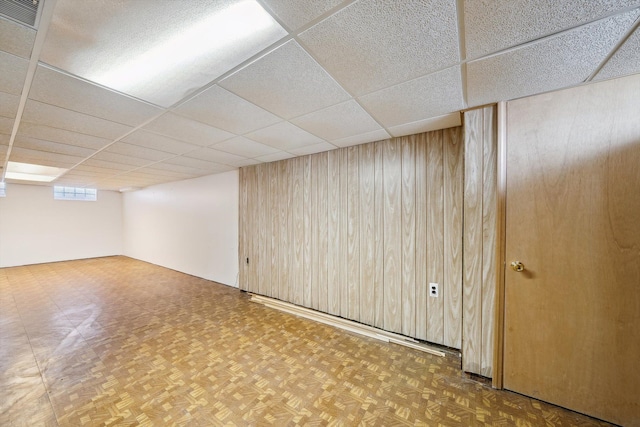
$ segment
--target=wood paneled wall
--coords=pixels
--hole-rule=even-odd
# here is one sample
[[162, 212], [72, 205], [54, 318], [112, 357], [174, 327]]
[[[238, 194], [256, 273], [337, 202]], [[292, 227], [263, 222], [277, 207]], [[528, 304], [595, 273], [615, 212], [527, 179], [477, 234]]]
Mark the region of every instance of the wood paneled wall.
[[[462, 249], [464, 174], [463, 128], [459, 127], [350, 147], [293, 159], [240, 168], [240, 289], [276, 298], [402, 334], [456, 348], [462, 345], [463, 259]], [[429, 282], [440, 283], [440, 297], [428, 297]]]
[[496, 108], [492, 106], [465, 112], [464, 130], [465, 134], [464, 234], [464, 245], [463, 338], [462, 356], [464, 370], [488, 377], [493, 376], [493, 345], [495, 294], [497, 275], [497, 238], [498, 233], [497, 202], [497, 135]]

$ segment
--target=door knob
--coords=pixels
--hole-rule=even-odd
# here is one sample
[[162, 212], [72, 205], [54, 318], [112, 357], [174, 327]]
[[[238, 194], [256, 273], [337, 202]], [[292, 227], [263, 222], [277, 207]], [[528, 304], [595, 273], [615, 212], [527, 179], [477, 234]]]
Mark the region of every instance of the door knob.
[[521, 272], [525, 270], [525, 267], [523, 263], [519, 261], [512, 261], [510, 265], [513, 270], [517, 272]]

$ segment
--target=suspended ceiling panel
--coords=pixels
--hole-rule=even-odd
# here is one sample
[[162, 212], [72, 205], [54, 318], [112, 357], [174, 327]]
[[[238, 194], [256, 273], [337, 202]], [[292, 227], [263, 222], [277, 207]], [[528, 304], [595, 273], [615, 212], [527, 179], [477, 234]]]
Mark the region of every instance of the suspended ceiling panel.
[[235, 135], [212, 126], [171, 113], [166, 113], [142, 128], [169, 137], [201, 146], [207, 146], [231, 138]]
[[13, 95], [0, 91], [0, 116], [11, 118], [15, 118], [18, 108], [20, 100], [20, 97], [16, 95]]
[[264, 2], [268, 7], [288, 28], [294, 30], [303, 26], [327, 12], [342, 3], [348, 3], [342, 0], [326, 0], [322, 1], [312, 0], [265, 0]]
[[[196, 0], [185, 2], [173, 1], [139, 0], [132, 2], [100, 2], [98, 11], [93, 1], [58, 0], [41, 57], [44, 62], [91, 81], [164, 107], [170, 106], [183, 98], [194, 90], [208, 83], [285, 36], [287, 32], [254, 0], [239, 1], [225, 0], [216, 1]], [[244, 16], [245, 20], [232, 22], [234, 16]]]
[[245, 160], [245, 157], [240, 156], [211, 148], [201, 148], [191, 152], [184, 155], [184, 157], [190, 157], [188, 158], [198, 159], [209, 162], [213, 162], [222, 165], [232, 165], [235, 163]]
[[351, 98], [309, 55], [294, 41], [290, 41], [282, 46], [225, 79], [221, 81], [220, 85], [228, 90], [257, 105], [277, 115], [286, 119], [298, 116], [330, 106]]
[[181, 154], [198, 148], [198, 146], [160, 135], [145, 131], [138, 130], [123, 138], [122, 141], [141, 146], [174, 154]]
[[261, 162], [271, 162], [283, 160], [295, 157], [296, 156], [292, 154], [287, 152], [281, 151], [279, 152], [258, 157], [254, 159], [257, 160]]
[[0, 17], [0, 50], [29, 60], [35, 39], [36, 33], [34, 29], [26, 27], [10, 20]]
[[366, 113], [358, 103], [352, 100], [344, 103], [333, 106], [327, 108], [292, 120], [294, 124], [328, 141], [344, 138], [380, 129], [382, 127], [372, 118]]
[[226, 152], [248, 158], [253, 158], [264, 155], [273, 154], [279, 151], [275, 148], [269, 146], [249, 139], [244, 137], [239, 136], [220, 143], [216, 144], [211, 147], [217, 150]]
[[308, 145], [316, 144], [323, 142], [322, 139], [288, 122], [282, 122], [245, 135], [249, 138], [280, 150], [287, 151], [291, 149], [299, 148]]
[[606, 57], [607, 53], [614, 47], [640, 13], [636, 10], [624, 14], [604, 19], [540, 41], [484, 59], [473, 61], [467, 64], [467, 79], [469, 104], [478, 105], [494, 102], [503, 99], [511, 99], [553, 90], [580, 83], [586, 79]]
[[483, 55], [495, 52], [549, 35], [598, 19], [626, 7], [635, 6], [640, 6], [640, 0], [576, 0], [568, 1], [546, 0], [541, 1], [519, 0], [465, 0], [464, 7], [467, 59], [473, 59]]
[[391, 127], [420, 120], [426, 117], [432, 117], [464, 109], [461, 75], [459, 65], [441, 71], [369, 94], [359, 98], [360, 103], [381, 123], [386, 127]]
[[355, 135], [350, 136], [336, 139], [331, 142], [338, 147], [344, 147], [351, 146], [373, 141], [379, 141], [384, 140], [390, 137], [388, 132], [383, 129], [379, 129], [374, 131], [366, 132]]
[[636, 73], [640, 73], [640, 25], [636, 29], [619, 49], [615, 53], [612, 58], [608, 61], [593, 80], [600, 80], [618, 77]]
[[360, 0], [345, 8], [301, 34], [300, 39], [320, 63], [354, 95], [360, 95], [384, 88], [456, 64], [459, 60], [456, 0], [438, 1], [405, 0], [401, 2], [377, 0]]
[[280, 118], [216, 85], [208, 89], [194, 98], [175, 109], [177, 113], [185, 116], [236, 134], [241, 134], [279, 122]]
[[18, 136], [14, 142], [14, 147], [18, 147], [47, 152], [70, 155], [84, 158], [93, 155], [96, 151], [92, 149], [74, 145], [64, 144], [56, 142], [34, 138], [23, 136]]
[[442, 129], [450, 128], [460, 126], [462, 125], [462, 114], [459, 112], [455, 112], [449, 114], [396, 126], [388, 128], [390, 134], [395, 137], [414, 134]]
[[154, 162], [146, 159], [124, 155], [104, 150], [92, 156], [91, 160], [96, 160], [115, 163], [139, 167], [148, 165]]
[[12, 161], [23, 163], [30, 163], [48, 166], [64, 168], [69, 168], [82, 161], [82, 157], [41, 151], [23, 148], [14, 146], [12, 149]]
[[313, 154], [332, 150], [338, 148], [337, 146], [324, 141], [319, 143], [310, 145], [303, 146], [298, 148], [288, 149], [288, 153], [289, 152], [297, 156], [300, 156]]
[[45, 139], [50, 141], [98, 150], [111, 143], [111, 139], [106, 139], [67, 130], [22, 121], [19, 128], [19, 136], [31, 137], [41, 139]]
[[10, 134], [12, 130], [14, 122], [14, 119], [0, 116], [0, 134]]
[[116, 142], [103, 151], [105, 153], [112, 153], [139, 159], [143, 159], [147, 161], [147, 163], [154, 161], [161, 161], [175, 156], [176, 155], [162, 151], [161, 151], [122, 142]]
[[21, 95], [28, 67], [29, 62], [23, 58], [1, 51], [0, 52], [0, 91], [3, 92], [16, 95]]

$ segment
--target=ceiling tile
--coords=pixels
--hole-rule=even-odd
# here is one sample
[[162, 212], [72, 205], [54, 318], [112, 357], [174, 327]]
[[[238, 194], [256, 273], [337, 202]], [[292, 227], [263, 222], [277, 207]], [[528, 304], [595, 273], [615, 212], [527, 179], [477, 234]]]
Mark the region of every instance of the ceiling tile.
[[0, 116], [0, 134], [11, 134], [15, 120], [11, 118], [8, 118]]
[[220, 82], [220, 86], [273, 113], [287, 119], [305, 114], [346, 100], [351, 97], [318, 65], [316, 61], [295, 42], [291, 40], [282, 46], [225, 79]]
[[220, 171], [224, 169], [225, 165], [215, 162], [208, 161], [200, 159], [183, 156], [178, 156], [165, 161], [164, 163], [183, 166], [201, 170], [209, 172], [209, 171], [214, 172]]
[[131, 127], [65, 109], [31, 100], [27, 100], [23, 117], [23, 121], [38, 124], [104, 138], [110, 139], [114, 139], [119, 137], [132, 129]]
[[472, 59], [562, 31], [591, 21], [607, 14], [628, 6], [640, 5], [640, 0], [584, 0], [562, 1], [499, 0], [488, 1], [484, 0], [465, 0], [464, 7], [465, 35], [465, 41], [467, 53], [467, 59]]
[[449, 114], [427, 119], [401, 125], [388, 128], [391, 135], [395, 137], [420, 133], [437, 130], [460, 126], [462, 123], [460, 111]]
[[208, 146], [233, 137], [235, 135], [212, 126], [171, 113], [166, 113], [147, 125], [143, 127], [143, 129], [201, 146]]
[[[90, 159], [77, 166], [72, 171], [76, 173], [83, 173], [89, 176], [94, 176], [98, 177], [111, 176], [118, 174], [122, 172], [121, 170], [110, 167], [106, 167], [98, 166]], [[129, 169], [132, 167], [128, 166], [126, 167]], [[105, 163], [104, 161], [99, 163]]]
[[105, 150], [98, 153], [94, 155], [91, 159], [94, 160], [117, 163], [139, 167], [148, 165], [155, 161], [144, 158], [140, 158], [111, 152]]
[[231, 164], [234, 162], [241, 161], [245, 159], [245, 157], [240, 156], [211, 148], [202, 148], [184, 155], [184, 157], [203, 160], [203, 161], [212, 162], [220, 164]]
[[363, 110], [357, 102], [351, 100], [292, 120], [293, 123], [304, 129], [329, 141], [331, 141], [381, 129], [380, 125]]
[[186, 179], [194, 176], [191, 174], [187, 174], [165, 170], [154, 169], [150, 169], [148, 166], [143, 168], [137, 169], [134, 171], [127, 172], [121, 176], [126, 176], [131, 177], [135, 179], [154, 179], [159, 176], [168, 177], [177, 180]]
[[459, 66], [455, 66], [436, 73], [432, 74], [372, 93], [359, 98], [360, 103], [380, 122], [386, 127], [395, 126], [437, 116], [464, 108], [460, 70]]
[[593, 80], [600, 80], [624, 76], [629, 74], [640, 73], [640, 26], [634, 32], [615, 53], [598, 73]]
[[[148, 167], [148, 169], [155, 169], [161, 171], [180, 172], [178, 173], [188, 174], [192, 177], [196, 177], [221, 172], [230, 168], [228, 166], [206, 162], [198, 165], [199, 167], [175, 163], [161, 162]], [[189, 159], [183, 157], [181, 163], [187, 163]], [[189, 160], [195, 160], [194, 158]]]
[[345, 0], [326, 0], [322, 1], [312, 0], [264, 0], [267, 5], [290, 29], [294, 30], [303, 26], [342, 3]]
[[29, 63], [29, 61], [24, 59], [2, 51], [0, 51], [0, 91], [19, 96], [21, 95], [25, 80]]
[[4, 51], [23, 58], [28, 59], [30, 58], [32, 49], [35, 39], [36, 31], [33, 29], [19, 24], [7, 19], [0, 18], [0, 50]]
[[528, 45], [497, 55], [467, 63], [467, 90], [469, 107], [515, 98], [558, 89], [583, 82], [601, 62], [629, 28], [639, 14], [637, 10], [592, 23]]
[[0, 157], [4, 158], [5, 155], [6, 157], [6, 153], [8, 149], [8, 145], [6, 145], [0, 144]]
[[282, 151], [280, 152], [271, 154], [257, 157], [253, 160], [258, 160], [262, 162], [271, 162], [292, 158], [297, 156], [287, 152]]
[[175, 112], [182, 115], [236, 134], [242, 134], [278, 122], [280, 118], [216, 85], [176, 108]]
[[123, 163], [100, 159], [94, 157], [84, 161], [81, 166], [94, 167], [106, 170], [118, 171], [118, 172], [131, 170], [137, 168], [137, 166]]
[[336, 146], [340, 147], [344, 147], [356, 145], [371, 142], [387, 139], [391, 136], [383, 129], [379, 129], [379, 130], [368, 132], [344, 138], [342, 138], [332, 141]]
[[38, 66], [29, 94], [28, 98], [114, 122], [135, 126], [139, 125], [163, 111], [156, 107], [104, 88], [43, 66]]
[[289, 152], [298, 156], [305, 155], [313, 154], [321, 152], [329, 151], [337, 148], [337, 146], [327, 142], [322, 142], [317, 144], [309, 145], [303, 147], [287, 150]]
[[244, 157], [251, 158], [275, 153], [280, 151], [274, 148], [249, 139], [244, 137], [236, 137], [214, 145], [211, 148]]
[[98, 150], [111, 143], [112, 139], [106, 139], [71, 131], [26, 122], [22, 121], [19, 128], [18, 136], [31, 137], [55, 142]]
[[[286, 35], [286, 31], [254, 1], [222, 0], [214, 2], [204, 0], [185, 2], [142, 0], [131, 2], [78, 2], [74, 0], [58, 0], [40, 59], [58, 68], [116, 90], [159, 105], [167, 107], [266, 48]], [[229, 13], [241, 13], [245, 20], [228, 25]]]
[[16, 95], [13, 95], [0, 91], [0, 116], [6, 117], [11, 119], [15, 118], [18, 107], [20, 101], [20, 97]]
[[169, 153], [135, 145], [122, 142], [117, 142], [108, 147], [103, 152], [119, 154], [119, 155], [128, 156], [141, 159], [146, 159], [148, 162], [153, 161], [159, 161], [174, 157], [174, 154]]
[[272, 147], [285, 151], [289, 151], [293, 149], [322, 142], [322, 139], [288, 122], [282, 122], [259, 130], [246, 135], [247, 137]]
[[123, 138], [122, 141], [141, 146], [175, 154], [181, 154], [199, 148], [197, 146], [161, 135], [140, 130], [138, 130]]
[[236, 167], [236, 168], [254, 165], [258, 164], [263, 163], [262, 161], [255, 159], [246, 159], [236, 162], [234, 162], [232, 166]]
[[64, 154], [85, 158], [95, 153], [95, 150], [92, 149], [54, 142], [45, 140], [22, 136], [17, 136], [14, 142], [14, 147], [18, 147], [53, 153]]
[[69, 168], [82, 161], [84, 157], [73, 156], [23, 148], [17, 147], [13, 147], [10, 156], [9, 160], [15, 162], [39, 164], [45, 166], [50, 166], [64, 168]]
[[361, 0], [356, 2], [309, 29], [298, 37], [325, 69], [356, 96], [384, 88], [453, 65], [459, 61], [456, 0], [437, 1], [407, 0], [399, 2], [380, 0]]

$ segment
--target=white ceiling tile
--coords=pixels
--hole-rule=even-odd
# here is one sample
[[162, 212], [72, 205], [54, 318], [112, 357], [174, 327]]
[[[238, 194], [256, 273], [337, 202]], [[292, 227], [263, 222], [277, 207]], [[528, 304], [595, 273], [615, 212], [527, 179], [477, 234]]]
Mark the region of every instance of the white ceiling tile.
[[166, 160], [164, 163], [183, 166], [210, 172], [208, 171], [215, 172], [219, 171], [223, 169], [224, 165], [220, 163], [208, 161], [200, 159], [183, 156], [179, 156]]
[[362, 144], [387, 139], [391, 136], [383, 129], [381, 129], [372, 132], [368, 132], [344, 138], [339, 139], [332, 141], [336, 146], [340, 147], [344, 147]]
[[357, 102], [351, 100], [292, 120], [293, 123], [302, 128], [329, 141], [345, 138], [381, 129], [380, 125], [363, 110]]
[[4, 157], [5, 156], [8, 149], [8, 145], [6, 145], [0, 144], [0, 157]]
[[198, 148], [198, 146], [153, 133], [140, 130], [138, 130], [125, 137], [122, 141], [141, 146], [175, 154], [181, 154]]
[[[74, 0], [58, 0], [44, 46], [41, 58], [44, 62], [89, 80], [162, 106], [168, 107], [186, 96], [269, 46], [286, 35], [286, 31], [255, 2], [232, 0], [208, 1], [202, 0], [183, 2], [140, 0], [133, 2], [78, 2]], [[226, 21], [229, 12], [246, 12], [244, 20], [231, 25]], [[188, 41], [188, 45], [177, 50], [176, 46], [181, 41]], [[248, 17], [256, 17], [261, 9], [260, 19], [254, 22]], [[220, 31], [234, 32], [242, 31], [242, 34], [224, 34]], [[171, 46], [174, 52], [162, 52]]]
[[504, 53], [467, 63], [467, 90], [469, 107], [477, 106], [502, 100], [506, 100], [558, 89], [583, 82], [597, 67], [627, 30], [639, 14], [637, 10], [592, 23]]
[[143, 129], [201, 146], [208, 146], [231, 138], [236, 135], [212, 126], [172, 113], [166, 113], [143, 127]]
[[90, 159], [75, 167], [72, 171], [79, 174], [84, 174], [87, 176], [94, 176], [99, 177], [112, 176], [116, 174], [121, 173], [121, 171], [116, 169], [97, 166], [90, 163], [92, 159]]
[[[176, 172], [189, 175], [192, 177], [202, 176], [212, 173], [200, 168], [189, 166], [164, 162], [160, 162], [152, 165], [143, 170], [149, 170], [150, 174], [154, 170], [161, 173], [163, 171]], [[221, 167], [224, 165], [220, 165]]]
[[141, 159], [146, 159], [148, 162], [153, 161], [159, 161], [174, 157], [174, 154], [169, 153], [123, 142], [116, 142], [108, 147], [102, 152], [120, 154], [118, 155], [128, 156]]
[[82, 161], [83, 157], [72, 156], [23, 148], [17, 147], [13, 147], [10, 156], [9, 160], [15, 162], [39, 164], [39, 165], [65, 168], [69, 168]]
[[193, 174], [187, 174], [165, 170], [156, 169], [152, 169], [148, 167], [144, 167], [130, 172], [126, 172], [123, 176], [129, 176], [136, 179], [144, 179], [157, 178], [158, 176], [169, 177], [175, 180], [187, 179], [188, 178], [193, 177]]
[[280, 151], [274, 148], [249, 139], [244, 137], [239, 136], [211, 146], [211, 148], [248, 158], [252, 158], [275, 153]]
[[230, 166], [233, 166], [237, 168], [242, 167], [254, 165], [258, 164], [263, 163], [262, 161], [255, 159], [245, 159], [237, 162], [235, 162]]
[[28, 59], [30, 58], [32, 49], [35, 39], [36, 31], [33, 29], [19, 24], [10, 20], [0, 18], [0, 50], [4, 51], [23, 58]]
[[0, 116], [0, 134], [11, 134], [15, 119]]
[[221, 164], [231, 164], [234, 162], [245, 160], [247, 158], [240, 156], [211, 148], [200, 148], [200, 149], [190, 152], [183, 156], [186, 157]]
[[106, 139], [71, 131], [26, 122], [22, 120], [17, 136], [31, 137], [55, 142], [98, 150], [111, 143], [112, 139]]
[[337, 146], [327, 142], [320, 142], [322, 143], [315, 144], [293, 149], [288, 150], [289, 152], [298, 156], [313, 154], [321, 152], [329, 151], [337, 148]]
[[361, 0], [356, 2], [309, 29], [299, 36], [302, 42], [326, 69], [355, 95], [360, 95], [384, 88], [452, 65], [459, 61], [456, 0], [435, 1], [413, 0], [397, 1], [375, 0]]
[[48, 126], [52, 127], [114, 140], [132, 129], [128, 126], [87, 115], [50, 105], [31, 100], [27, 100], [23, 117], [23, 121], [40, 125]]
[[529, 41], [553, 34], [566, 29], [589, 22], [619, 9], [640, 4], [639, 0], [579, 0], [565, 1], [495, 0], [491, 1], [481, 0], [464, 0], [465, 39], [467, 54], [467, 59], [472, 59]]
[[137, 126], [161, 112], [159, 108], [93, 84], [43, 66], [38, 66], [28, 97], [31, 99], [118, 123]]
[[18, 107], [20, 101], [20, 97], [16, 95], [13, 95], [0, 91], [0, 116], [11, 118], [15, 118]]
[[278, 122], [280, 118], [216, 85], [176, 108], [175, 112], [182, 115], [236, 134], [242, 134]]
[[345, 0], [326, 0], [322, 1], [312, 0], [264, 0], [267, 5], [290, 29], [294, 30], [303, 26], [342, 3]]
[[119, 163], [125, 165], [138, 166], [136, 167], [148, 165], [155, 161], [144, 158], [140, 158], [111, 152], [105, 150], [98, 153], [90, 159], [108, 162]]
[[0, 91], [15, 95], [21, 95], [27, 72], [29, 61], [27, 60], [2, 51], [0, 51]]
[[22, 136], [17, 136], [14, 142], [14, 147], [18, 147], [41, 151], [61, 154], [65, 154], [85, 158], [95, 153], [96, 151], [92, 149], [49, 141], [45, 140]]
[[350, 96], [295, 41], [291, 40], [282, 46], [225, 79], [220, 82], [220, 86], [273, 113], [287, 119], [305, 114], [347, 100]]
[[437, 116], [464, 108], [460, 70], [458, 65], [426, 76], [369, 94], [359, 98], [360, 103], [380, 122], [386, 127], [395, 126]]
[[392, 136], [396, 137], [443, 129], [459, 126], [462, 124], [461, 116], [460, 112], [455, 112], [449, 114], [427, 119], [388, 128], [388, 129]]
[[288, 122], [282, 122], [259, 130], [246, 135], [247, 137], [272, 147], [285, 151], [323, 142], [322, 139]]
[[94, 157], [84, 161], [81, 166], [94, 167], [99, 168], [105, 170], [122, 171], [126, 171], [131, 170], [137, 168], [137, 166], [123, 163], [100, 159]]
[[640, 27], [638, 27], [625, 42], [615, 53], [598, 73], [593, 80], [600, 80], [624, 76], [629, 74], [640, 73]]
[[267, 155], [257, 157], [253, 160], [258, 160], [262, 162], [272, 162], [291, 158], [296, 157], [296, 156], [290, 153], [282, 151], [282, 152], [275, 153]]

